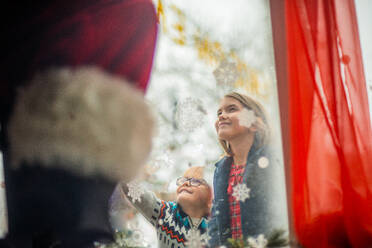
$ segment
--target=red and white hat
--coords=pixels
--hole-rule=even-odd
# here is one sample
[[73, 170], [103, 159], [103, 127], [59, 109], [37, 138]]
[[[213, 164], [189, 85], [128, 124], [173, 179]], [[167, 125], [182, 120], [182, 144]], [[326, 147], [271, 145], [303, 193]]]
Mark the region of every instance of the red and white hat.
[[[153, 121], [144, 97], [152, 66], [157, 32], [157, 22], [155, 10], [151, 0], [57, 0], [46, 1], [42, 4], [34, 3], [31, 9], [18, 10], [19, 15], [14, 17], [14, 23], [6, 29], [5, 54], [2, 59], [3, 79], [0, 88], [1, 119], [8, 131], [9, 151], [13, 166], [17, 166], [23, 161], [32, 162], [37, 161], [46, 166], [53, 165], [54, 158], [65, 161], [64, 166], [72, 165], [67, 169], [84, 175], [101, 174], [113, 179], [130, 179], [144, 162], [150, 151]], [[78, 164], [82, 166], [71, 166]]]

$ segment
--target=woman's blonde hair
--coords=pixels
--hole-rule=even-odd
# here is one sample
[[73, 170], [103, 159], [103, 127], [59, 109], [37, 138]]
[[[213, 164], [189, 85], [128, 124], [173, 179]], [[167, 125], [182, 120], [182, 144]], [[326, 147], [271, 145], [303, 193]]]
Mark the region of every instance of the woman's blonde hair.
[[[234, 99], [238, 101], [246, 108], [253, 111], [256, 117], [256, 120], [253, 125], [257, 128], [257, 132], [256, 132], [253, 144], [257, 147], [261, 147], [265, 145], [269, 142], [270, 131], [268, 126], [266, 114], [261, 104], [256, 101], [250, 97], [236, 92], [232, 92], [225, 95], [224, 98], [229, 97]], [[224, 151], [226, 156], [233, 156], [232, 150], [228, 142], [219, 138], [219, 141]]]

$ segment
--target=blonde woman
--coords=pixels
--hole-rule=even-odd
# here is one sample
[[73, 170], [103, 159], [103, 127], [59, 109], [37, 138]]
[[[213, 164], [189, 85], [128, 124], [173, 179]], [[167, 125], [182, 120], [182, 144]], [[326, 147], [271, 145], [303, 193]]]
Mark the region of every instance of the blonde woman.
[[272, 166], [270, 162], [270, 153], [268, 148], [269, 136], [269, 128], [263, 107], [259, 103], [247, 96], [234, 92], [224, 96], [217, 111], [217, 118], [215, 125], [219, 140], [225, 152], [224, 157], [216, 163], [213, 182], [214, 190], [214, 198], [212, 210], [212, 218], [209, 223], [210, 246], [214, 247], [222, 245], [228, 245], [228, 238], [238, 239], [242, 238], [262, 236], [266, 237], [273, 229], [272, 222], [277, 213], [271, 201], [271, 195], [275, 193], [275, 185], [271, 184], [272, 174]]

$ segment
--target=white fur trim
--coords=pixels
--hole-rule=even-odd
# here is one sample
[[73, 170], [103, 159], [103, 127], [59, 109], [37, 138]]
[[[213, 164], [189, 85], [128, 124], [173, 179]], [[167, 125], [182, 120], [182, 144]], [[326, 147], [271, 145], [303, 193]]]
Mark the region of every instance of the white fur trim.
[[[107, 74], [97, 68], [89, 67], [76, 69], [62, 68], [52, 69], [36, 76], [28, 86], [20, 91], [16, 101], [14, 112], [9, 123], [9, 137], [12, 166], [18, 166], [22, 161], [33, 162], [41, 162], [45, 167], [62, 166], [66, 169], [86, 176], [100, 174], [115, 180], [131, 180], [145, 162], [151, 149], [151, 141], [153, 130], [153, 120], [149, 108], [146, 104], [142, 93], [132, 87], [122, 79]], [[54, 163], [61, 160], [63, 163]]]

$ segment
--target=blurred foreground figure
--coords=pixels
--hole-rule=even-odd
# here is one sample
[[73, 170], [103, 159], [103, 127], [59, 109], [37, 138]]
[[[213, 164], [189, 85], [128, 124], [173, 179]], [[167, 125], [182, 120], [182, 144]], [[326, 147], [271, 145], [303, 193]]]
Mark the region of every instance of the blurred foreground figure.
[[9, 233], [5, 240], [0, 241], [0, 247], [93, 247], [94, 241], [105, 242], [113, 239], [108, 221], [108, 200], [118, 180], [131, 180], [145, 161], [150, 151], [153, 121], [143, 95], [147, 86], [152, 64], [157, 31], [155, 10], [150, 0], [94, 0], [25, 2], [21, 8], [12, 3], [5, 3], [4, 12], [8, 15], [2, 17], [2, 30], [5, 35], [1, 60], [0, 106], [1, 120], [1, 147], [5, 159], [4, 163], [9, 223]]

